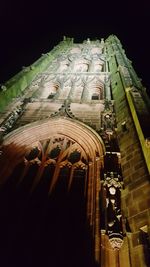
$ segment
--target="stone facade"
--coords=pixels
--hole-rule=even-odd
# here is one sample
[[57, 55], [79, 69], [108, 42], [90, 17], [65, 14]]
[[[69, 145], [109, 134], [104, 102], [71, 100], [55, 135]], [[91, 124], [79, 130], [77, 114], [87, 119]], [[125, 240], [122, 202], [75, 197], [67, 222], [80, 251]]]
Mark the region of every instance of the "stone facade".
[[[11, 266], [10, 262], [16, 266], [20, 266], [21, 257], [25, 258], [23, 266], [69, 266], [138, 267], [150, 266], [150, 176], [150, 150], [149, 139], [150, 135], [149, 118], [150, 102], [140, 80], [133, 69], [131, 61], [127, 58], [120, 42], [116, 36], [112, 35], [105, 39], [93, 41], [88, 39], [81, 43], [74, 43], [73, 39], [65, 37], [52, 51], [44, 55], [36, 62], [23, 70], [1, 87], [0, 96], [0, 127], [1, 149], [0, 160], [1, 168], [0, 173], [2, 221], [1, 228], [7, 233], [7, 223], [10, 219], [11, 225], [9, 238], [2, 234], [1, 247], [6, 243], [3, 249], [5, 254], [13, 255], [7, 266]], [[31, 245], [27, 248], [25, 232]], [[19, 260], [15, 255], [15, 249], [21, 254]], [[19, 236], [18, 227], [22, 235], [21, 241]], [[30, 219], [34, 227], [30, 229]], [[22, 250], [20, 250], [19, 242], [21, 242]], [[10, 235], [13, 231], [16, 235]], [[51, 240], [48, 244], [47, 238]], [[48, 230], [43, 230], [44, 226]], [[49, 245], [49, 254], [47, 251]]]

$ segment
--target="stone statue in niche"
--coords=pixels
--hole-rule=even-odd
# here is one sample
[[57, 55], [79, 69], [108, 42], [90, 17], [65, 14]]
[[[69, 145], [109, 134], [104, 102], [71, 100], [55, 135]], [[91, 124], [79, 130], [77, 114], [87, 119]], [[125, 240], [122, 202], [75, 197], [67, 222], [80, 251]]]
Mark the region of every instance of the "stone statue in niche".
[[107, 111], [105, 112], [109, 111], [113, 112], [113, 105], [112, 101], [111, 101], [106, 98], [104, 101], [104, 111]]
[[111, 129], [112, 128], [111, 115], [110, 114], [106, 114], [104, 117], [105, 129], [108, 130], [106, 129]]
[[[105, 192], [105, 196], [104, 196], [106, 200], [105, 205], [105, 222], [104, 227], [108, 235], [110, 243], [112, 247], [112, 248], [117, 250], [120, 249], [123, 243], [123, 224], [121, 210], [121, 190], [123, 186], [122, 178], [120, 170], [120, 160], [119, 155], [108, 152], [105, 157], [104, 170], [102, 182], [103, 192]], [[113, 162], [111, 166], [110, 161]]]

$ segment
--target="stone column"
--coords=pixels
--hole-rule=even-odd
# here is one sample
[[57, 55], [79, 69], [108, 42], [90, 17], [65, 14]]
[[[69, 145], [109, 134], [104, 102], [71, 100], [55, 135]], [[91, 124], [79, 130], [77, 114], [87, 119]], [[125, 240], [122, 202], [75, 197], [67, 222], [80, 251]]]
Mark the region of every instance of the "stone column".
[[109, 100], [111, 100], [111, 95], [110, 82], [106, 82], [105, 85], [105, 98]]
[[95, 259], [97, 263], [100, 263], [100, 209], [99, 200], [100, 184], [100, 158], [96, 158], [96, 196], [95, 203], [96, 201], [95, 206], [96, 207], [95, 214]]

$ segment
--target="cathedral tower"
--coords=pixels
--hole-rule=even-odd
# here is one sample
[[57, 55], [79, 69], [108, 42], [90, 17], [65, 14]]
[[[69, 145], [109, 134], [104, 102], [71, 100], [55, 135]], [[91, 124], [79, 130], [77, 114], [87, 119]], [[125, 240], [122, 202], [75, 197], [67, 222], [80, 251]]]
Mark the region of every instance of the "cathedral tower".
[[0, 139], [1, 143], [0, 158], [0, 230], [1, 236], [0, 240], [1, 262], [2, 267], [19, 266], [85, 267], [145, 267], [150, 266], [150, 134], [150, 101], [142, 84], [135, 72], [131, 62], [127, 57], [118, 38], [112, 35], [105, 39], [91, 41], [89, 38], [82, 43], [75, 43], [72, 38], [66, 38], [55, 47], [30, 66], [26, 67], [1, 87], [0, 96]]

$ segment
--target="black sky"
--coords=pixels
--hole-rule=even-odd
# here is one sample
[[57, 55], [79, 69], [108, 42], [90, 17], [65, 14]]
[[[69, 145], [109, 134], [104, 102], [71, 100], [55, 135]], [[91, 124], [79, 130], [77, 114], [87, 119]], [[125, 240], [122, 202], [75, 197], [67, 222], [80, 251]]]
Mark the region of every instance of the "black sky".
[[72, 37], [78, 42], [88, 38], [105, 38], [112, 34], [117, 35], [121, 42], [129, 59], [132, 60], [134, 67], [139, 77], [142, 78], [143, 84], [150, 92], [150, 78], [149, 71], [150, 53], [149, 46], [150, 48], [149, 33], [150, 24], [149, 5], [148, 0], [138, 1], [111, 1], [107, 0], [101, 1], [90, 0], [86, 1], [82, 0], [70, 0], [69, 2], [54, 0], [53, 2], [50, 0], [24, 1], [2, 0], [0, 6], [0, 51], [1, 55], [0, 60], [0, 83], [2, 83], [10, 78], [15, 74], [20, 71], [22, 66], [27, 66], [31, 64], [40, 57], [42, 53], [48, 52], [62, 39], [64, 35]]

